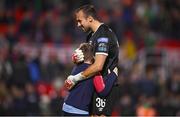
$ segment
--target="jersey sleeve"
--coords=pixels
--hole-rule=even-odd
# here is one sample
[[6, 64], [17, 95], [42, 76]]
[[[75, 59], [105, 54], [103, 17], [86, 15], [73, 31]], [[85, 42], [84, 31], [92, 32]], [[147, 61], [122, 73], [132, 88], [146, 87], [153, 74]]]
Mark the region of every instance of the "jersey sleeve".
[[117, 77], [115, 73], [113, 72], [109, 74], [103, 78], [102, 78], [101, 74], [96, 75], [93, 79], [93, 83], [97, 93], [98, 93], [98, 95], [102, 97], [106, 97], [109, 93], [111, 90], [114, 83], [117, 79]]
[[95, 54], [102, 54], [108, 56], [109, 46], [109, 41], [110, 41], [108, 37], [99, 37], [97, 40], [95, 50]]
[[105, 88], [98, 94], [102, 97], [104, 97], [108, 95], [112, 88], [114, 84], [114, 83], [117, 79], [117, 77], [115, 73], [113, 72], [104, 77], [104, 80]]

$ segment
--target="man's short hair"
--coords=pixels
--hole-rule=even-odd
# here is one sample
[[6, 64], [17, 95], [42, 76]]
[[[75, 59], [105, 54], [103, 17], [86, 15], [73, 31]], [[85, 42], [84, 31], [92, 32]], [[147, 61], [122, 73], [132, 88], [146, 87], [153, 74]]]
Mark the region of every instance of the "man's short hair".
[[93, 49], [92, 45], [91, 45], [87, 43], [83, 43], [81, 44], [79, 49], [82, 50], [82, 51], [84, 55], [84, 61], [88, 61], [88, 60], [92, 63], [94, 63], [94, 60]]
[[85, 17], [91, 16], [95, 19], [97, 20], [98, 19], [96, 11], [93, 5], [84, 5], [75, 10], [75, 14], [76, 13], [80, 11], [81, 11], [87, 16]]

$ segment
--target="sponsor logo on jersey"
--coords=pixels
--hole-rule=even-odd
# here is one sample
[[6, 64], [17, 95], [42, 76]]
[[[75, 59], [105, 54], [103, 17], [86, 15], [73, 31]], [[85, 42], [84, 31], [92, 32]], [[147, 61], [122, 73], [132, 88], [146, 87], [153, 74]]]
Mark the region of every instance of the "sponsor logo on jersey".
[[98, 51], [107, 51], [107, 44], [105, 43], [100, 43], [98, 46]]
[[98, 38], [97, 41], [99, 44], [101, 42], [108, 43], [108, 38], [104, 37], [100, 37], [102, 38]]

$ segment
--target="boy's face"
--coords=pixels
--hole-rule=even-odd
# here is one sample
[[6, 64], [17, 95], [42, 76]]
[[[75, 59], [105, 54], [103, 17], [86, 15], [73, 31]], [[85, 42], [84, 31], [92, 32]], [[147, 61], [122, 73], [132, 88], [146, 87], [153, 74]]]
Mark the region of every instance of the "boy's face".
[[77, 26], [83, 30], [85, 32], [89, 32], [90, 30], [90, 25], [89, 27], [90, 21], [88, 17], [87, 18], [85, 13], [84, 15], [84, 12], [81, 10], [75, 14], [76, 22], [77, 22]]

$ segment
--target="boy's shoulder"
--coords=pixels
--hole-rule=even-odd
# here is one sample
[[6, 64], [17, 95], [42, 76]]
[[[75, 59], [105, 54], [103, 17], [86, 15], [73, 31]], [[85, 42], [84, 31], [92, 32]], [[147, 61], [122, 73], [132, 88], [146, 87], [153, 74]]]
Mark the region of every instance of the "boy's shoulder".
[[71, 71], [71, 75], [75, 75], [83, 71], [91, 65], [86, 63], [82, 63], [80, 64], [76, 64], [73, 68], [72, 73]]

